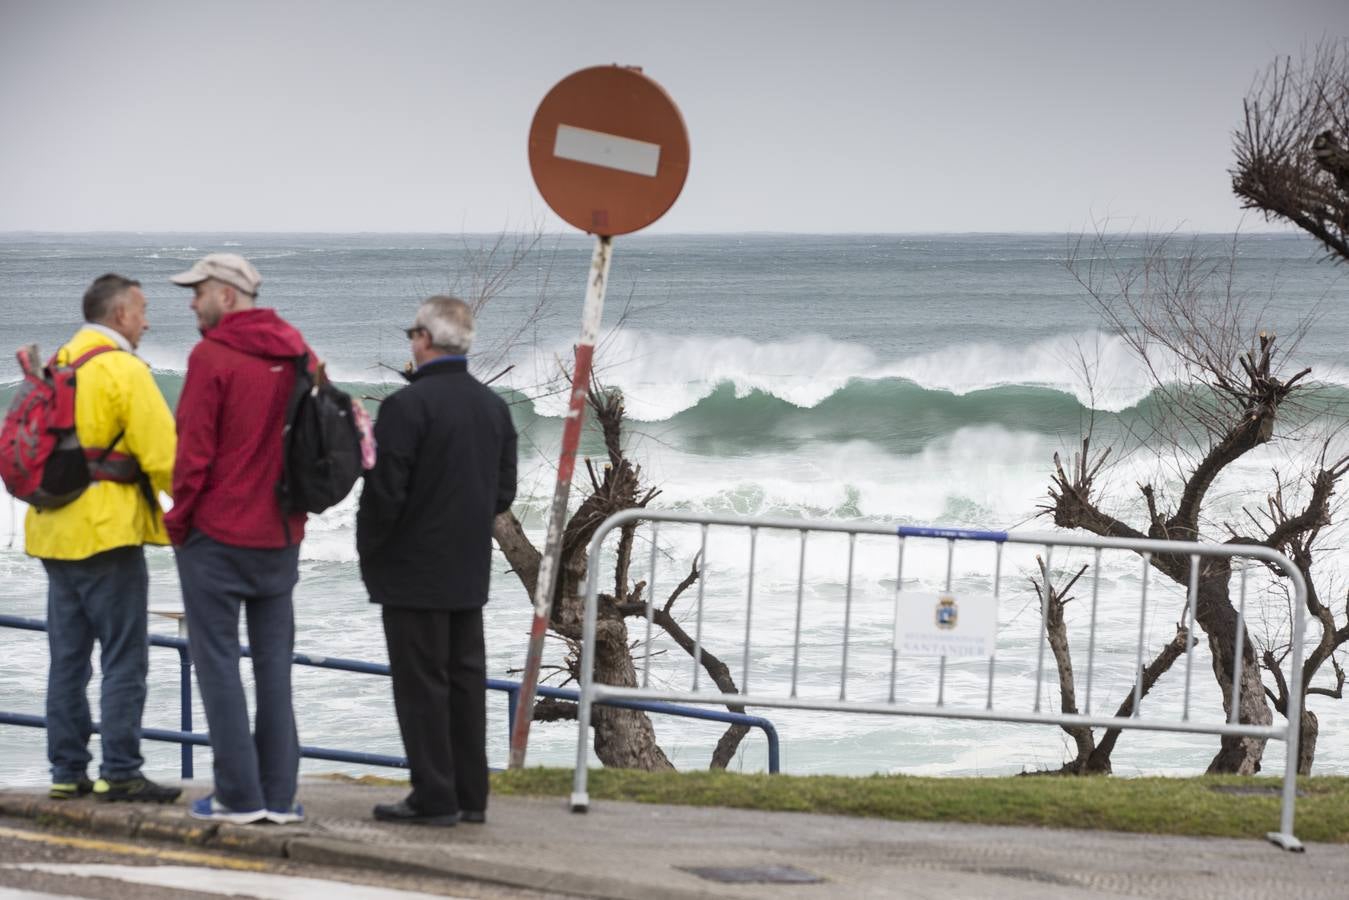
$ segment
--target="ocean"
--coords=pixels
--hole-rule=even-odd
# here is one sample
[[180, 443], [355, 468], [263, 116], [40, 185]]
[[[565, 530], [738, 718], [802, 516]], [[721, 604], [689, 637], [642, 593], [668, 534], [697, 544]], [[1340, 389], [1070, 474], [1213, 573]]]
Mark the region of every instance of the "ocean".
[[[1087, 427], [1120, 458], [1103, 487], [1107, 506], [1138, 523], [1140, 479], [1174, 488], [1176, 459], [1194, 451], [1194, 436], [1166, 436], [1154, 427], [1168, 401], [1120, 334], [1109, 327], [1065, 265], [1070, 256], [1104, 263], [1105, 250], [1070, 235], [784, 235], [629, 236], [617, 239], [596, 370], [604, 384], [622, 389], [628, 418], [628, 453], [659, 493], [652, 506], [681, 510], [993, 529], [1053, 530], [1042, 516], [1055, 451], [1071, 455]], [[397, 387], [416, 302], [433, 293], [492, 294], [481, 313], [472, 366], [508, 398], [521, 436], [518, 514], [538, 545], [551, 495], [564, 401], [556, 376], [577, 334], [591, 242], [580, 236], [236, 234], [0, 234], [0, 344], [55, 349], [76, 327], [81, 293], [94, 277], [112, 270], [143, 281], [151, 327], [140, 348], [170, 403], [176, 403], [195, 329], [187, 292], [166, 280], [211, 250], [248, 255], [264, 276], [261, 298], [303, 331], [339, 383], [371, 401]], [[1281, 423], [1281, 439], [1241, 459], [1215, 484], [1204, 537], [1219, 540], [1269, 493], [1272, 467], [1289, 474], [1315, 457], [1317, 436], [1349, 423], [1349, 280], [1308, 239], [1287, 235], [1173, 237], [1175, 249], [1236, 254], [1232, 287], [1261, 327], [1288, 337], [1310, 320], [1288, 365], [1311, 367], [1315, 388]], [[784, 772], [994, 774], [1056, 767], [1072, 755], [1070, 739], [1054, 727], [764, 710], [781, 732]], [[310, 522], [296, 597], [298, 651], [382, 662], [387, 658], [377, 610], [368, 603], [356, 568], [353, 497]], [[386, 679], [299, 667], [294, 678], [302, 743], [386, 753], [402, 752]], [[790, 670], [797, 562], [796, 537], [762, 540], [756, 570], [754, 679], [780, 685]], [[887, 619], [895, 583], [894, 543], [859, 541], [850, 697], [888, 687]], [[822, 539], [811, 548], [801, 666], [807, 695], [836, 691], [846, 544]], [[1131, 687], [1138, 619], [1136, 559], [1110, 560], [1104, 576], [1095, 705], [1112, 708]], [[1024, 553], [1005, 562], [999, 641], [999, 702], [1029, 704], [1039, 614], [1027, 578], [1034, 561]], [[714, 532], [707, 586], [706, 643], [739, 673], [746, 569], [743, 539]], [[509, 677], [524, 661], [530, 601], [498, 555], [486, 621], [490, 676]], [[8, 497], [0, 514], [0, 612], [44, 617], [45, 580], [40, 564], [22, 554], [22, 506]], [[1212, 736], [1130, 732], [1113, 756], [1120, 775], [1201, 772], [1218, 745]], [[40, 634], [0, 629], [0, 710], [42, 713], [47, 650]], [[48, 776], [41, 731], [0, 725], [0, 784], [39, 784]], [[1322, 723], [1316, 772], [1349, 774], [1349, 706], [1327, 697], [1311, 698]], [[657, 718], [662, 745], [680, 768], [705, 768], [721, 726]], [[147, 727], [177, 727], [176, 653], [153, 650]], [[1149, 648], [1171, 637], [1184, 601], [1156, 575], [1144, 630]], [[535, 724], [530, 763], [571, 765], [574, 724]], [[697, 537], [671, 529], [662, 534], [660, 584], [671, 587], [689, 568]], [[1256, 580], [1247, 604], [1252, 633], [1278, 644], [1280, 597]], [[152, 610], [182, 605], [171, 553], [149, 549]], [[1331, 531], [1319, 570], [1327, 597], [1342, 597], [1349, 572], [1341, 531]], [[940, 588], [945, 548], [914, 546], [904, 588]], [[982, 700], [985, 664], [952, 664], [947, 702]], [[1196, 653], [1194, 704], [1210, 720], [1222, 713], [1203, 649]], [[913, 660], [899, 673], [902, 691], [935, 696], [935, 661]], [[489, 702], [489, 760], [504, 766], [507, 745], [504, 698]], [[176, 776], [177, 746], [146, 742], [147, 774]], [[673, 685], [687, 678], [687, 660], [656, 647], [655, 676]], [[956, 572], [969, 591], [990, 589], [988, 560], [971, 556]], [[756, 772], [767, 764], [762, 737], [750, 734], [731, 768]], [[1068, 606], [1078, 671], [1085, 667], [1084, 601]], [[1164, 677], [1144, 708], [1179, 702], [1180, 665]], [[1137, 262], [1143, 241], [1124, 239], [1110, 251], [1123, 267]], [[18, 366], [0, 364], [0, 403], [12, 395]], [[344, 764], [306, 760], [304, 772], [364, 771]], [[1278, 771], [1283, 747], [1270, 744], [1265, 771]], [[152, 631], [173, 635], [173, 621], [152, 616]], [[1049, 706], [1058, 704], [1051, 667], [1044, 682]], [[594, 433], [586, 435], [583, 453], [603, 453]], [[209, 751], [196, 751], [198, 772], [208, 772]], [[676, 609], [691, 619], [691, 593]], [[572, 506], [587, 483], [581, 467]], [[565, 648], [549, 642], [554, 665]]]

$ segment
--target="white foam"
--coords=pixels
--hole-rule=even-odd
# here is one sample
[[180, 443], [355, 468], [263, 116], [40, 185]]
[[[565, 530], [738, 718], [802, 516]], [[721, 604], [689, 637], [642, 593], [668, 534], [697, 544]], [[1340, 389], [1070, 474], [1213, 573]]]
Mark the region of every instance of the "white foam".
[[[165, 346], [148, 339], [138, 347], [137, 353], [154, 371], [182, 375], [187, 370], [187, 359], [193, 345], [181, 345]], [[327, 368], [330, 377], [336, 382], [370, 384], [402, 383], [402, 378], [398, 373], [372, 363], [363, 365], [354, 363], [330, 362]]]
[[187, 356], [192, 347], [179, 345], [167, 346], [158, 344], [152, 340], [145, 340], [137, 347], [137, 355], [148, 364], [153, 371], [181, 374], [186, 371], [187, 363]]
[[[1025, 347], [1011, 347], [1003, 344], [981, 343], [958, 345], [902, 361], [884, 370], [886, 376], [906, 378], [928, 388], [942, 389], [958, 395], [1005, 385], [1024, 385], [1045, 387], [1073, 394], [1084, 407], [1117, 412], [1140, 403], [1155, 387], [1153, 377], [1124, 337], [1091, 331], [1057, 336]], [[1158, 353], [1161, 369], [1171, 381], [1185, 379], [1168, 354]]]
[[4, 509], [0, 513], [0, 550], [10, 549], [21, 553], [25, 542], [24, 521], [28, 509], [28, 505], [7, 494], [4, 497]]
[[[623, 389], [629, 418], [639, 421], [661, 421], [693, 406], [723, 383], [732, 385], [738, 398], [758, 390], [803, 408], [813, 407], [854, 380], [907, 379], [923, 387], [959, 395], [1006, 385], [1033, 385], [1073, 394], [1084, 406], [1117, 412], [1139, 403], [1154, 387], [1152, 375], [1122, 337], [1093, 331], [1060, 335], [1020, 349], [989, 343], [962, 344], [892, 362], [881, 360], [867, 347], [815, 335], [788, 342], [756, 342], [746, 338], [664, 334], [620, 328], [606, 336], [596, 352], [596, 368], [607, 383]], [[509, 375], [511, 386], [527, 391], [554, 378], [558, 359], [570, 357], [570, 345], [557, 345], [537, 353]], [[542, 415], [561, 416], [565, 410], [565, 393], [538, 399], [535, 407]], [[1181, 380], [1185, 376], [1164, 354], [1157, 354], [1159, 370]]]

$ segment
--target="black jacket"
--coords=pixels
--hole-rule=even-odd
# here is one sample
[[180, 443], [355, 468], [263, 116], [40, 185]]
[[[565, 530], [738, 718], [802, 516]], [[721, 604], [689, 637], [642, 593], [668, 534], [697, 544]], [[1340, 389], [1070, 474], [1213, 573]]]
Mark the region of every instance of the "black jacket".
[[439, 610], [464, 610], [482, 607], [488, 600], [494, 516], [509, 509], [516, 491], [517, 439], [507, 405], [501, 397], [469, 375], [462, 357], [430, 361], [408, 377], [412, 384], [383, 400], [376, 423], [377, 463], [366, 475], [357, 516], [357, 542], [361, 573], [372, 602], [400, 607]]

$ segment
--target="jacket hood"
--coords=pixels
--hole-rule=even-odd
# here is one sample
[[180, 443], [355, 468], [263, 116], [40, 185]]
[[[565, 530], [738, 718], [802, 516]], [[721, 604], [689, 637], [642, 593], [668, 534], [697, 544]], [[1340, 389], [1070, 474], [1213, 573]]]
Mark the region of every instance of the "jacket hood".
[[291, 358], [307, 353], [307, 347], [299, 331], [285, 321], [272, 308], [255, 308], [226, 314], [215, 327], [205, 332], [204, 338], [250, 355], [265, 358]]

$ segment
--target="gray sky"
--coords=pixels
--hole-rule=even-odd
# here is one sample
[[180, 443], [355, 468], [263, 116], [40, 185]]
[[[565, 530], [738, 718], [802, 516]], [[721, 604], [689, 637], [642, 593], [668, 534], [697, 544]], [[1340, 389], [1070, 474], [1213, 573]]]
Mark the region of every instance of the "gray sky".
[[[1071, 231], [1107, 216], [1138, 228], [1231, 230], [1242, 217], [1228, 184], [1231, 136], [1253, 77], [1277, 55], [1295, 53], [1323, 36], [1349, 36], [1347, 0], [1224, 0], [894, 3], [874, 2], [373, 2], [67, 2], [63, 0], [0, 0], [0, 230], [496, 231], [550, 220], [529, 174], [525, 140], [534, 109], [553, 83], [578, 68], [614, 62], [640, 65], [676, 98], [691, 132], [692, 163], [684, 194], [652, 231]], [[1267, 227], [1248, 215], [1248, 231]]]

